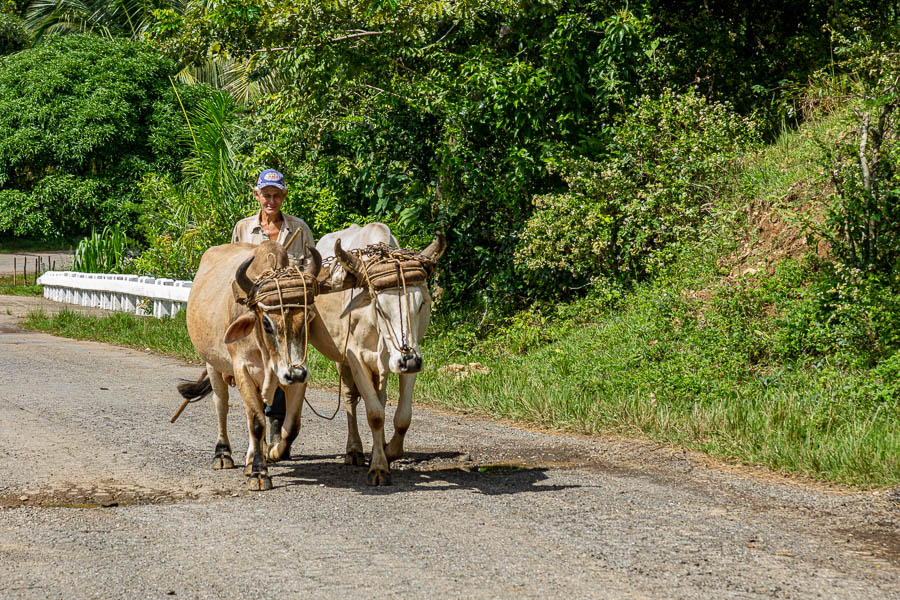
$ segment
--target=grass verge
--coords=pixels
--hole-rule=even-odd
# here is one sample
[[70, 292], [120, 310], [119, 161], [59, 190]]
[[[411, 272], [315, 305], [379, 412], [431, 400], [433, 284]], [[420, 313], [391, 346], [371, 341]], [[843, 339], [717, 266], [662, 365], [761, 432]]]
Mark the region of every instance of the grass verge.
[[479, 362], [488, 371], [440, 372], [436, 367], [451, 358], [446, 351], [459, 344], [440, 331], [430, 340], [429, 367], [419, 378], [416, 396], [434, 404], [581, 433], [611, 433], [656, 440], [698, 450], [713, 456], [831, 482], [870, 488], [900, 485], [900, 389], [895, 382], [900, 372], [900, 354], [869, 368], [839, 367], [826, 359], [780, 360], [771, 350], [774, 337], [782, 333], [777, 319], [749, 309], [747, 299], [724, 292], [707, 305], [683, 293], [682, 286], [655, 284], [630, 296], [627, 308], [589, 322], [544, 320], [537, 315], [528, 327], [517, 323], [474, 345], [455, 362]]
[[183, 312], [178, 313], [174, 318], [165, 317], [160, 319], [138, 316], [127, 313], [119, 313], [102, 317], [73, 312], [64, 310], [55, 315], [47, 315], [41, 309], [28, 314], [23, 326], [28, 329], [43, 331], [58, 336], [79, 339], [93, 340], [155, 352], [172, 356], [188, 361], [199, 361], [200, 359], [190, 341]]
[[17, 277], [14, 284], [14, 279], [12, 275], [0, 277], [0, 295], [35, 296], [39, 296], [43, 295], [43, 286], [37, 285], [22, 285], [22, 276]]

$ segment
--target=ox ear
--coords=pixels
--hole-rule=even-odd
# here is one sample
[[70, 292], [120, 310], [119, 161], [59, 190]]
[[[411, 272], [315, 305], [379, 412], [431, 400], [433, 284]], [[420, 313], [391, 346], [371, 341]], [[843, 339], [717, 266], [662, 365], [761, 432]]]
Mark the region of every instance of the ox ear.
[[364, 290], [354, 297], [352, 299], [344, 309], [340, 316], [342, 318], [355, 309], [368, 305], [373, 300], [367, 290]]
[[256, 314], [253, 312], [246, 312], [232, 322], [226, 331], [224, 341], [227, 345], [242, 339], [251, 333], [256, 325]]
[[443, 254], [446, 249], [446, 241], [442, 233], [438, 232], [432, 243], [421, 252], [422, 255], [436, 262]]

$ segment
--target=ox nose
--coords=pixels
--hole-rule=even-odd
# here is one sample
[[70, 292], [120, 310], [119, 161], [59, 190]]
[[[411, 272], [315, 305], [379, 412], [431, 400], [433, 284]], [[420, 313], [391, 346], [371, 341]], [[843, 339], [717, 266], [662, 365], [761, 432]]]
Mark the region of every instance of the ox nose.
[[304, 366], [292, 366], [288, 374], [287, 379], [292, 383], [304, 383], [308, 376], [308, 369]]
[[420, 371], [423, 365], [423, 360], [421, 356], [416, 354], [402, 354], [400, 358], [400, 367], [401, 371], [412, 373]]

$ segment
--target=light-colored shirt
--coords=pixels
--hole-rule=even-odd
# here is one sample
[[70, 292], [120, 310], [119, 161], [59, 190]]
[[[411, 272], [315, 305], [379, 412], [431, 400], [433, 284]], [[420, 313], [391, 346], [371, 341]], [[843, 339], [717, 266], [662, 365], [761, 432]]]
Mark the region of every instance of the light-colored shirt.
[[[311, 230], [304, 221], [296, 217], [282, 213], [282, 221], [277, 239], [281, 244], [286, 244], [293, 234], [299, 230], [300, 234], [287, 251], [291, 264], [295, 264], [305, 257], [307, 246], [315, 248], [315, 242]], [[243, 242], [257, 245], [270, 239], [260, 223], [260, 211], [256, 214], [241, 220], [235, 225], [232, 236], [232, 243]]]

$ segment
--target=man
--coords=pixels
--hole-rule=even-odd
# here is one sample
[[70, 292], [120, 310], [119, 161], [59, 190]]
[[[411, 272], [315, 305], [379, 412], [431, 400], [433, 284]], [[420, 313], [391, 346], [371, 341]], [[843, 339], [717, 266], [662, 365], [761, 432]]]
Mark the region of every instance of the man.
[[[307, 247], [315, 247], [315, 243], [311, 230], [304, 221], [296, 217], [282, 213], [280, 209], [287, 194], [283, 175], [275, 169], [265, 169], [259, 175], [253, 193], [260, 206], [259, 212], [238, 222], [233, 229], [232, 243], [243, 242], [258, 244], [266, 240], [275, 240], [284, 245], [296, 231], [300, 231], [299, 236], [287, 251], [290, 263], [297, 264], [302, 261]], [[272, 405], [265, 407], [265, 414], [269, 419], [270, 443], [276, 443], [280, 438], [280, 434], [286, 410], [284, 393], [280, 387], [276, 389]]]
[[301, 230], [299, 239], [295, 240], [288, 252], [293, 263], [302, 259], [307, 247], [314, 247], [315, 243], [311, 230], [303, 220], [281, 212], [281, 207], [287, 193], [283, 175], [274, 169], [266, 169], [260, 173], [253, 193], [260, 206], [259, 212], [238, 222], [233, 229], [232, 242], [243, 242], [258, 244], [266, 240], [277, 240], [284, 245], [296, 231]]

